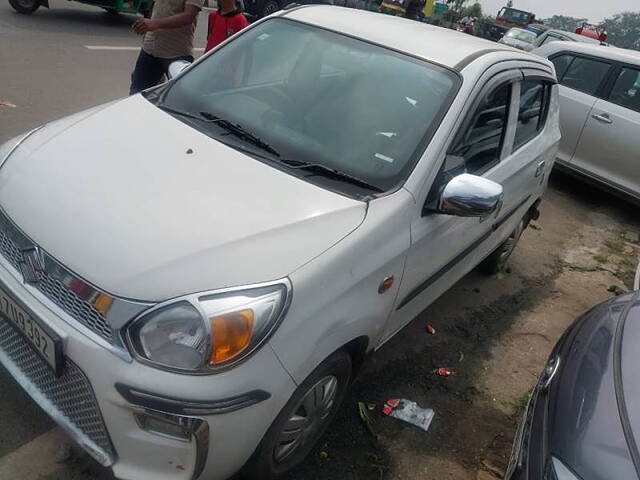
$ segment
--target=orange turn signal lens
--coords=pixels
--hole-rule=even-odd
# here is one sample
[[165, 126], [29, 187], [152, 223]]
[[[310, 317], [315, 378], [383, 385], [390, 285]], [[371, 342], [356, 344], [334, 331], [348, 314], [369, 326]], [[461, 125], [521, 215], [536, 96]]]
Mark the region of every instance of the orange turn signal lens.
[[210, 359], [210, 363], [215, 365], [230, 360], [239, 354], [246, 348], [250, 341], [252, 336], [254, 320], [254, 310], [246, 309], [240, 311], [224, 314], [210, 318], [212, 328], [213, 346]]

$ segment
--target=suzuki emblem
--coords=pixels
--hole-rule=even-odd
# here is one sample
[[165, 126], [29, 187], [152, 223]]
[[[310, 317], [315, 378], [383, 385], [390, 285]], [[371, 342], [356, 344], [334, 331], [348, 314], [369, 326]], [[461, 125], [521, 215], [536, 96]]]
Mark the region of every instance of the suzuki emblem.
[[22, 260], [19, 265], [25, 283], [35, 283], [39, 282], [41, 273], [44, 269], [43, 261], [40, 249], [37, 247], [31, 247], [22, 250]]

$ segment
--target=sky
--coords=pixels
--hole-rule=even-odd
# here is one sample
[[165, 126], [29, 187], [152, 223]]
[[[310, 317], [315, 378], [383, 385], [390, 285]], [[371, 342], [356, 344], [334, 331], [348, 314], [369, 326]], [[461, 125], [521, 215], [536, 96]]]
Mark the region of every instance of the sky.
[[[595, 23], [616, 13], [627, 11], [640, 12], [640, 0], [513, 0], [514, 8], [534, 12], [538, 18], [547, 18], [554, 15], [563, 15], [575, 17], [584, 17]], [[506, 6], [507, 0], [478, 0], [482, 6], [484, 14], [495, 15], [501, 7]], [[474, 1], [469, 1], [470, 5]]]

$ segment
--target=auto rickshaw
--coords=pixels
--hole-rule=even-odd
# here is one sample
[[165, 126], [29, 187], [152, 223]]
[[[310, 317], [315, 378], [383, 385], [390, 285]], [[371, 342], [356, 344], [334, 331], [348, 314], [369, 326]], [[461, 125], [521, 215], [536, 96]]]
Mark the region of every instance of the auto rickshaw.
[[[98, 7], [103, 9], [110, 13], [142, 13], [146, 18], [150, 16], [153, 5], [153, 0], [73, 0], [81, 3]], [[9, 0], [10, 5], [18, 12], [22, 14], [33, 14], [41, 5], [49, 9], [49, 0]]]

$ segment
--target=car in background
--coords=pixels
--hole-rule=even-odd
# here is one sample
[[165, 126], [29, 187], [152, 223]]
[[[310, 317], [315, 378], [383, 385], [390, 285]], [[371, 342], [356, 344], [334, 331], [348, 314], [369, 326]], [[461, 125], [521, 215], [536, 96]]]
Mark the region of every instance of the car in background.
[[590, 37], [571, 32], [563, 31], [561, 30], [549, 29], [539, 35], [534, 44], [534, 48], [554, 42], [579, 42], [593, 44], [601, 44], [600, 41]]
[[536, 33], [526, 29], [518, 28], [512, 28], [497, 42], [514, 47], [524, 51], [530, 51], [534, 49], [534, 42], [536, 41], [537, 37]]
[[489, 30], [489, 37], [497, 42], [510, 28], [525, 28], [529, 25], [535, 22], [535, 14], [510, 7], [502, 7], [496, 16]]
[[640, 433], [640, 377], [637, 372], [640, 356], [637, 346], [640, 342], [640, 290], [633, 293], [614, 298], [594, 307], [580, 317], [562, 336], [554, 348], [533, 391], [517, 432], [509, 465], [505, 476], [505, 480], [638, 480], [638, 437]]
[[532, 51], [554, 62], [560, 87], [560, 113], [562, 137], [556, 165], [573, 173], [579, 174], [598, 183], [627, 198], [640, 202], [640, 53], [634, 51], [588, 43], [568, 42], [552, 42]]
[[537, 35], [535, 36], [539, 36], [546, 31], [549, 30], [549, 27], [541, 23], [534, 23], [529, 25], [524, 29], [531, 31]]

